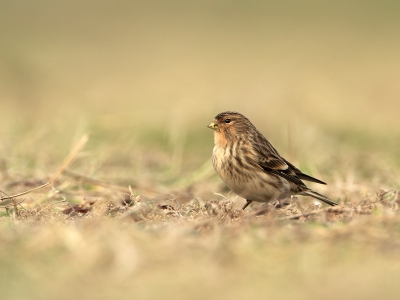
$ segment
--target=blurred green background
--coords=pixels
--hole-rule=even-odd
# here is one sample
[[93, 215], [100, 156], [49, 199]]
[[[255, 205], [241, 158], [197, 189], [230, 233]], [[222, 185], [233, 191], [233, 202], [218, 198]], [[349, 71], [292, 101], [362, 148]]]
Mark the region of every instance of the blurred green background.
[[[194, 161], [188, 168], [192, 170], [211, 155], [212, 135], [205, 127], [217, 113], [226, 110], [235, 110], [247, 115], [287, 158], [301, 161], [314, 159], [312, 151], [324, 152], [327, 148], [343, 157], [349, 150], [344, 145], [361, 152], [375, 153], [400, 167], [400, 158], [397, 150], [400, 146], [400, 54], [400, 1], [251, 1], [9, 1], [1, 3], [0, 18], [0, 132], [3, 143], [15, 144], [34, 136], [35, 141], [20, 147], [32, 149], [57, 144], [48, 150], [55, 156], [83, 132], [92, 133], [91, 143], [98, 138], [106, 143], [117, 142], [121, 155], [137, 144], [153, 143], [172, 148], [178, 143], [195, 154]], [[3, 147], [2, 156], [9, 156], [12, 149]]]

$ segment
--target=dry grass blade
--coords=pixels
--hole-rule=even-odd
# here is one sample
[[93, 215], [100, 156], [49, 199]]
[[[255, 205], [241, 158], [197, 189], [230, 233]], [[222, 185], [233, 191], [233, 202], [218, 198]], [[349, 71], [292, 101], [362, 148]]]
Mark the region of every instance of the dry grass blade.
[[4, 200], [4, 204], [3, 201], [1, 206], [0, 204], [0, 208], [6, 208], [6, 209], [11, 207], [14, 206], [16, 212], [17, 210], [18, 212], [17, 205], [18, 205], [24, 202], [26, 200], [24, 199], [17, 202], [13, 199], [9, 199], [5, 201]]
[[146, 195], [150, 197], [155, 197], [159, 194], [154, 193], [154, 192], [147, 189], [147, 190], [144, 191], [143, 189], [139, 190], [141, 191], [132, 189], [132, 187], [126, 187], [119, 185], [99, 180], [86, 175], [80, 174], [70, 170], [66, 169], [63, 172], [64, 175], [67, 176], [89, 183], [93, 185], [111, 189], [116, 190], [123, 193], [130, 194], [137, 194], [145, 192]]
[[15, 202], [14, 198], [22, 196], [42, 188], [50, 184], [52, 182], [48, 182], [48, 183], [42, 185], [29, 190], [21, 193], [9, 196], [2, 198], [0, 198], [1, 203], [0, 208], [7, 208], [11, 206], [13, 206], [15, 207], [25, 201], [25, 199], [22, 200], [18, 202]]
[[321, 209], [317, 210], [300, 214], [298, 214], [282, 218], [282, 219], [287, 220], [291, 220], [298, 219], [302, 217], [306, 217], [308, 216], [315, 215], [326, 212], [334, 212], [341, 213], [350, 212], [354, 212], [355, 210], [355, 208], [351, 208], [333, 207], [327, 207], [329, 208]]
[[80, 174], [67, 169], [63, 170], [64, 175], [72, 177], [76, 179], [84, 181], [94, 185], [112, 188], [122, 192], [126, 193], [130, 192], [129, 188], [110, 183], [106, 182], [90, 177], [86, 175]]
[[68, 155], [59, 169], [55, 173], [51, 179], [51, 182], [55, 183], [59, 177], [74, 161], [77, 155], [82, 148], [87, 142], [89, 138], [87, 134], [83, 135], [72, 149]]

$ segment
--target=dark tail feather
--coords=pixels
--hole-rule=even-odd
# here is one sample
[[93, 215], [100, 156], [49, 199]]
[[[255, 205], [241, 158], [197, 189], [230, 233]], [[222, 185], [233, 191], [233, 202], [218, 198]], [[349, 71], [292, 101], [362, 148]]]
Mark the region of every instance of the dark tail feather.
[[301, 193], [304, 195], [310, 196], [322, 201], [332, 206], [334, 206], [338, 205], [337, 203], [322, 195], [312, 190], [308, 190]]
[[296, 175], [302, 180], [310, 181], [313, 182], [326, 185], [326, 183], [320, 180], [303, 173], [297, 173], [296, 171]]

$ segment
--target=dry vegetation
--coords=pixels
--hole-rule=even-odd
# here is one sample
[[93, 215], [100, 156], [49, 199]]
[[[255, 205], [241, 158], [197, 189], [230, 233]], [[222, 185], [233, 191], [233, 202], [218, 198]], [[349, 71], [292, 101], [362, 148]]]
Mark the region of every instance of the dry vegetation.
[[[313, 299], [398, 299], [400, 274], [400, 123], [398, 113], [400, 109], [399, 4], [388, 1], [341, 1], [326, 5], [313, 1], [252, 1], [242, 2], [214, 1], [116, 1], [112, 2], [72, 1], [65, 5], [44, 1], [7, 2], [0, 11], [0, 38], [4, 46], [0, 51], [0, 188], [0, 294], [2, 299]], [[282, 154], [306, 172], [329, 183], [326, 187], [311, 184], [312, 188], [340, 202], [340, 207], [327, 208], [307, 197], [293, 198], [290, 205], [283, 208], [254, 204], [244, 212], [239, 209], [245, 202], [226, 189], [211, 167], [212, 132], [205, 127], [219, 111], [230, 109], [242, 112], [269, 138]], [[31, 191], [51, 181], [50, 185]]]

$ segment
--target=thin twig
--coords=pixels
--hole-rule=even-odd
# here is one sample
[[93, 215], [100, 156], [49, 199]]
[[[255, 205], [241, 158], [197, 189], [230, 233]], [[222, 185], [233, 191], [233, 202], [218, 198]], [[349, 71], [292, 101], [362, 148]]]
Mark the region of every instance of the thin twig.
[[42, 188], [52, 183], [50, 182], [47, 183], [42, 185], [21, 193], [10, 196], [4, 197], [5, 198], [0, 198], [1, 201], [18, 197], [32, 192]]

